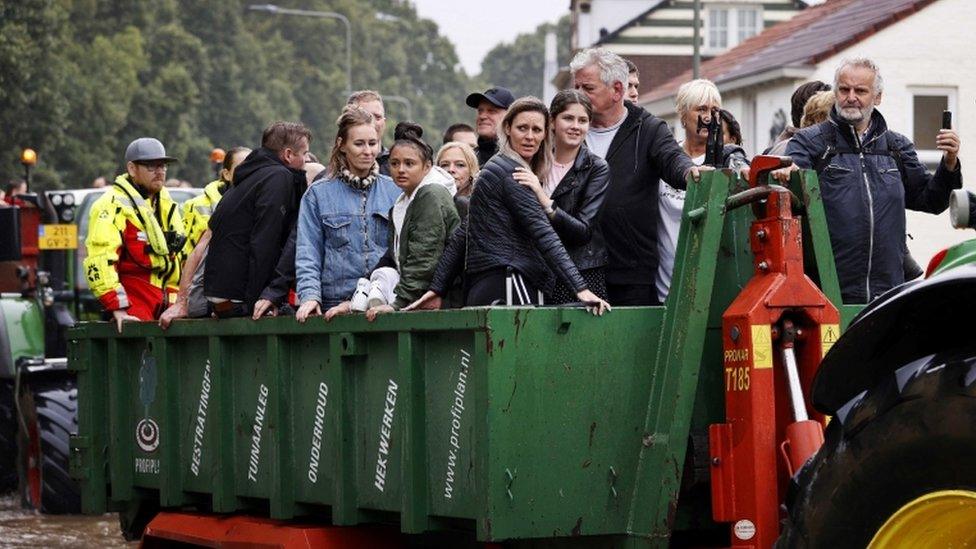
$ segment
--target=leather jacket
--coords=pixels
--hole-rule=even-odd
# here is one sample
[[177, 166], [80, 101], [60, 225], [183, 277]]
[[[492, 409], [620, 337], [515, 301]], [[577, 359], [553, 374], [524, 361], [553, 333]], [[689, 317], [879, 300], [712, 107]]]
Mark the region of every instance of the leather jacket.
[[455, 232], [447, 246], [435, 272], [430, 289], [443, 297], [457, 275], [479, 273], [495, 268], [511, 266], [527, 278], [535, 287], [546, 290], [552, 287], [554, 271], [567, 286], [578, 292], [587, 288], [586, 284], [549, 221], [532, 190], [516, 182], [512, 175], [519, 162], [503, 154], [497, 154], [488, 161], [479, 174], [471, 199], [468, 217]]
[[573, 165], [558, 184], [551, 196], [554, 212], [550, 219], [553, 226], [578, 269], [582, 270], [603, 267], [607, 264], [607, 251], [598, 218], [610, 180], [609, 167], [605, 161], [589, 151], [584, 144], [579, 151]]

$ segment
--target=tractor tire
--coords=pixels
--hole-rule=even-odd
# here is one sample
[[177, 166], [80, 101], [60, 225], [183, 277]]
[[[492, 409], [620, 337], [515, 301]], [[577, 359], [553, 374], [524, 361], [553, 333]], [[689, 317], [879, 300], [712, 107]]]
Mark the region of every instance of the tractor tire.
[[77, 390], [72, 379], [34, 381], [21, 390], [20, 404], [27, 430], [19, 433], [19, 461], [21, 497], [26, 506], [48, 514], [67, 514], [80, 512], [80, 492], [78, 484], [69, 474], [69, 437], [77, 431]]
[[0, 380], [0, 494], [17, 489], [18, 485], [17, 462], [17, 421], [12, 380]]
[[[840, 408], [826, 430], [824, 447], [794, 476], [786, 498], [788, 513], [777, 548], [866, 548], [892, 516], [904, 517], [903, 506], [924, 496], [947, 490], [960, 490], [976, 496], [976, 373], [976, 351], [970, 349], [926, 357], [903, 366], [871, 390], [865, 391]], [[971, 521], [965, 528], [971, 532]]]

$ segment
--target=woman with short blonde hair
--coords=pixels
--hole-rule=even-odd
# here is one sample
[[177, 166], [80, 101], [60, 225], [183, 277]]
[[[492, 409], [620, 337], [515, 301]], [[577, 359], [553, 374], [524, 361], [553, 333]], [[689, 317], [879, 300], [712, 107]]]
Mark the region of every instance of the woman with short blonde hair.
[[[444, 144], [437, 152], [434, 165], [441, 167], [455, 178], [457, 192], [455, 196], [469, 196], [473, 191], [473, 182], [477, 178], [479, 167], [476, 154], [469, 144], [453, 141]], [[452, 151], [456, 151], [460, 154], [449, 156], [453, 157], [453, 161], [449, 162], [444, 159]]]
[[823, 122], [828, 118], [832, 108], [835, 103], [835, 93], [832, 91], [821, 91], [812, 96], [807, 102], [804, 107], [800, 127], [805, 128]]
[[719, 108], [723, 107], [720, 92], [716, 86], [712, 81], [705, 79], [696, 79], [685, 83], [680, 86], [675, 98], [675, 107], [679, 116], [688, 112], [699, 105], [713, 104]]
[[444, 144], [437, 153], [434, 164], [447, 172], [454, 178], [456, 189], [453, 199], [456, 210], [462, 219], [467, 218], [470, 202], [470, 197], [474, 190], [474, 183], [479, 173], [479, 165], [476, 154], [469, 144], [453, 141]]

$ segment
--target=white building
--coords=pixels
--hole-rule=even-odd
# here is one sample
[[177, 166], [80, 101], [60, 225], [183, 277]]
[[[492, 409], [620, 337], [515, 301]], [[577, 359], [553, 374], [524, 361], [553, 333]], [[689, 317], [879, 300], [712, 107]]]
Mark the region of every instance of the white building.
[[[693, 52], [693, 2], [688, 0], [571, 0], [572, 30], [571, 46], [574, 51], [593, 46], [601, 46], [634, 62], [640, 70], [642, 89], [650, 89], [691, 68]], [[809, 3], [799, 0], [701, 0], [700, 52], [704, 60], [718, 55], [770, 27], [793, 17]]]
[[[790, 119], [790, 96], [797, 85], [813, 79], [833, 84], [835, 69], [845, 57], [863, 56], [873, 59], [879, 66], [884, 79], [884, 90], [879, 110], [884, 115], [890, 129], [905, 134], [916, 143], [921, 160], [933, 166], [942, 155], [933, 147], [944, 109], [952, 110], [954, 127], [960, 133], [963, 176], [976, 172], [976, 83], [976, 58], [973, 54], [973, 33], [976, 29], [976, 3], [972, 0], [829, 0], [822, 5], [811, 7], [787, 22], [770, 29], [702, 65], [701, 76], [715, 82], [723, 95], [723, 106], [735, 115], [742, 127], [745, 149], [751, 154], [762, 152]], [[934, 253], [952, 243], [973, 237], [972, 231], [956, 231], [950, 228], [947, 214], [937, 216], [908, 212], [909, 247], [923, 268]], [[674, 95], [679, 85], [692, 78], [689, 70], [641, 96], [640, 103], [651, 112], [675, 125]]]

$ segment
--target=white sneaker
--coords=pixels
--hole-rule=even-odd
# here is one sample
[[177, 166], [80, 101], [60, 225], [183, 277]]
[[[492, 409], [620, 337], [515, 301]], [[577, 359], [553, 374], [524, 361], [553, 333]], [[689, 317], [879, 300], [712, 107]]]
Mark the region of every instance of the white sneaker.
[[377, 306], [389, 304], [387, 300], [379, 286], [378, 280], [371, 283], [368, 294], [368, 298], [367, 305], [369, 309]]
[[357, 287], [352, 297], [350, 307], [352, 311], [360, 312], [364, 312], [367, 310], [368, 300], [368, 293], [370, 292], [371, 286], [370, 281], [364, 277], [357, 280]]

